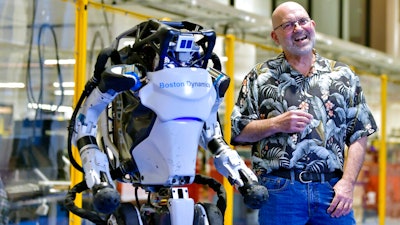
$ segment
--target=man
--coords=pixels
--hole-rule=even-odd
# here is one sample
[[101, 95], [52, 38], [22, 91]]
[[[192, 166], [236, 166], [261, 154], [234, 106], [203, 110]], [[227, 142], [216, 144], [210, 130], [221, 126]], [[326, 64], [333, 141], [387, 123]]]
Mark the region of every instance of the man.
[[[273, 29], [271, 36], [275, 43], [281, 46], [283, 52], [274, 58], [256, 65], [245, 78], [232, 114], [232, 144], [252, 144], [252, 154], [253, 168], [259, 178], [260, 183], [268, 188], [270, 197], [268, 201], [259, 211], [259, 225], [278, 224], [302, 225], [307, 224], [339, 225], [356, 224], [352, 209], [354, 188], [358, 174], [362, 166], [367, 143], [367, 137], [377, 130], [376, 124], [366, 103], [358, 78], [347, 65], [327, 59], [319, 55], [314, 48], [315, 40], [315, 23], [302, 6], [294, 2], [285, 2], [278, 6], [272, 14]], [[345, 152], [346, 145], [348, 147], [346, 157]]]

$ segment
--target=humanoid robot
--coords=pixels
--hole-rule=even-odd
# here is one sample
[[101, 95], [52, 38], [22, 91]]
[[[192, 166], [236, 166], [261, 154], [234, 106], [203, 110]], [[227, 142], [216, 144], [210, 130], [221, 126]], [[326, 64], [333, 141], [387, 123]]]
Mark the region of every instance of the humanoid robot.
[[[100, 52], [95, 66], [94, 75], [87, 83], [71, 119], [69, 130], [69, 145], [70, 159], [73, 166], [84, 173], [84, 180], [72, 188], [67, 195], [65, 203], [68, 210], [97, 224], [168, 225], [210, 224], [215, 225], [223, 224], [225, 207], [225, 192], [221, 184], [212, 178], [196, 174], [196, 160], [199, 147], [209, 150], [213, 155], [215, 168], [234, 185], [242, 195], [246, 204], [252, 208], [257, 208], [269, 197], [265, 187], [257, 184], [257, 178], [244, 162], [235, 150], [230, 149], [224, 140], [218, 119], [218, 110], [229, 84], [229, 77], [222, 73], [219, 59], [213, 51], [216, 38], [215, 32], [190, 22], [165, 22], [151, 19], [143, 22], [118, 36], [110, 47]], [[147, 202], [143, 204], [120, 203], [120, 196], [115, 186], [115, 181], [129, 183], [135, 187], [144, 189], [149, 195]], [[216, 204], [195, 202], [189, 196], [187, 186], [193, 183], [207, 184], [216, 191], [218, 199]], [[73, 203], [76, 193], [91, 189], [94, 211], [76, 207]], [[78, 148], [82, 162], [82, 167], [74, 160], [71, 151], [72, 144]]]

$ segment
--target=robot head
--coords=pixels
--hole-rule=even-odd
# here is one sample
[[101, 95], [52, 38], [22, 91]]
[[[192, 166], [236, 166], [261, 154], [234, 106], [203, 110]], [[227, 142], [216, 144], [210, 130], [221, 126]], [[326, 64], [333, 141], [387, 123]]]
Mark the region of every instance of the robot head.
[[209, 60], [213, 55], [213, 49], [215, 44], [216, 36], [214, 30], [205, 30], [199, 25], [185, 21], [181, 22], [175, 22], [159, 21], [154, 19], [143, 22], [118, 36], [112, 46], [120, 52], [122, 63], [130, 64], [139, 63], [145, 66], [148, 71], [157, 71], [165, 68], [182, 67], [191, 67], [206, 68]]
[[193, 34], [181, 34], [176, 38], [174, 38], [178, 40], [173, 40], [168, 48], [167, 55], [164, 59], [164, 67], [188, 67], [196, 64], [196, 60], [200, 59], [200, 48], [195, 41], [195, 38]]

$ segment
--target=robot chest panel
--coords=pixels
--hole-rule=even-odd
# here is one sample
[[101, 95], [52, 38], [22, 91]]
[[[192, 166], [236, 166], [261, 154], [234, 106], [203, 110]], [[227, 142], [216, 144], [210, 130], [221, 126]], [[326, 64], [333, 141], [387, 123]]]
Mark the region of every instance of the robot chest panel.
[[215, 89], [212, 84], [212, 80], [207, 71], [203, 69], [195, 68], [171, 68], [153, 72], [149, 72], [148, 76], [149, 80], [148, 84], [140, 90], [139, 96], [143, 105], [153, 110], [161, 120], [168, 120], [180, 118], [195, 118], [201, 120], [206, 120], [210, 113], [211, 109], [215, 102], [216, 98], [216, 94]]

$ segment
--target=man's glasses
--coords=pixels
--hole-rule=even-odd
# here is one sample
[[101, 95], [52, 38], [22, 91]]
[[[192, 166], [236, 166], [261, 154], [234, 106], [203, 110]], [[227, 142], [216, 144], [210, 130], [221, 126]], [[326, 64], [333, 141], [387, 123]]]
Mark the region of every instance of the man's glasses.
[[302, 18], [296, 21], [290, 21], [277, 26], [277, 27], [274, 28], [274, 31], [278, 29], [278, 28], [282, 28], [282, 30], [286, 32], [291, 31], [293, 30], [296, 24], [300, 25], [301, 26], [307, 25], [310, 21], [312, 19], [308, 18]]

